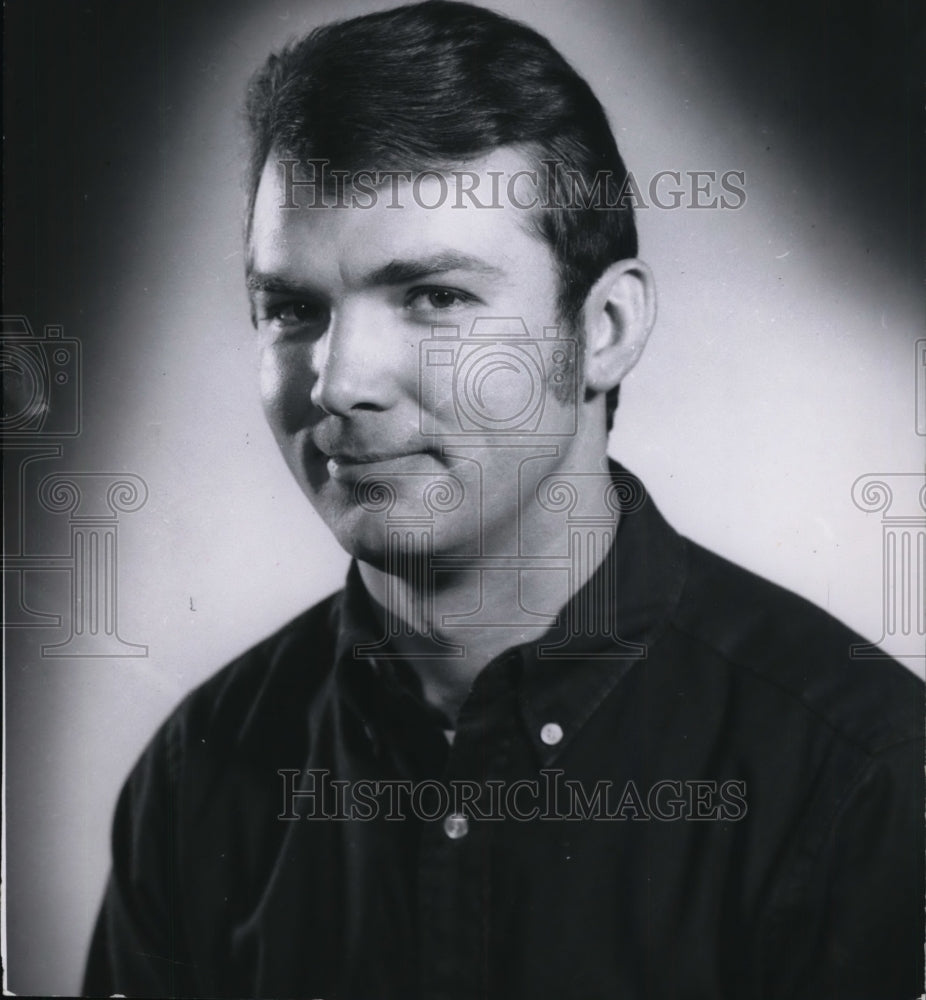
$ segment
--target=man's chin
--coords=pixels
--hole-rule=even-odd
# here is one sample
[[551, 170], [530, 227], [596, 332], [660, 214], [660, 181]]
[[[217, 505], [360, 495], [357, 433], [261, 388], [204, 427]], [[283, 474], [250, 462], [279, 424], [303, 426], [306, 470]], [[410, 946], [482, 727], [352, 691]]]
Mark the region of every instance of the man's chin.
[[453, 475], [423, 475], [383, 477], [372, 476], [353, 484], [330, 480], [316, 491], [309, 486], [305, 491], [316, 510], [343, 549], [350, 555], [379, 569], [404, 575], [403, 567], [413, 568], [421, 559], [435, 553], [473, 554], [478, 543], [480, 519], [475, 489], [466, 494], [462, 483]]

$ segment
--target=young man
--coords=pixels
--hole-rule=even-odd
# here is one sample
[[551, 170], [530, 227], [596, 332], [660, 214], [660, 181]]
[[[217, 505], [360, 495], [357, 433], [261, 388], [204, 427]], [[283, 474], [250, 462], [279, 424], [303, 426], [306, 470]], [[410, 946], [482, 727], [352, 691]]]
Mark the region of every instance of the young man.
[[114, 827], [114, 868], [88, 962], [87, 992], [147, 995], [361, 998], [726, 996], [899, 998], [918, 994], [922, 982], [921, 687], [899, 665], [850, 663], [851, 633], [821, 611], [680, 538], [662, 518], [639, 481], [605, 457], [619, 384], [639, 357], [656, 314], [652, 276], [637, 256], [633, 215], [621, 193], [627, 175], [599, 101], [545, 39], [523, 26], [468, 4], [431, 2], [328, 26], [271, 58], [253, 81], [248, 103], [252, 150], [247, 232], [248, 286], [262, 354], [261, 387], [267, 416], [295, 480], [354, 560], [346, 587], [235, 661], [187, 698], [151, 742], [121, 794]]

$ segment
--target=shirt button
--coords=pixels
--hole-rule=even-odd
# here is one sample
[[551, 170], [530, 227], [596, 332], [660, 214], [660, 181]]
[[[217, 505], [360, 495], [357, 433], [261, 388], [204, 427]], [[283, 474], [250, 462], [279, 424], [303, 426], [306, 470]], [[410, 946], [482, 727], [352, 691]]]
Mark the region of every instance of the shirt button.
[[443, 823], [444, 831], [447, 837], [452, 840], [459, 839], [467, 835], [468, 831], [468, 818], [464, 815], [456, 813], [445, 816]]
[[564, 734], [562, 727], [553, 721], [544, 725], [540, 732], [540, 737], [543, 743], [549, 746], [556, 746], [562, 739]]

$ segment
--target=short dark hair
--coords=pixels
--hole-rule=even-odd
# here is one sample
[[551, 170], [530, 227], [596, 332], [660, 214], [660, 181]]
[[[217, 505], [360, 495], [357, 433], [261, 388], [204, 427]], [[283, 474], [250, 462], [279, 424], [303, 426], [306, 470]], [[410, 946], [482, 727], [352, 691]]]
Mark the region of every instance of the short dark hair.
[[[449, 0], [428, 1], [325, 25], [270, 56], [249, 83], [246, 110], [251, 143], [247, 185], [247, 228], [249, 233], [257, 189], [270, 150], [303, 160], [323, 157], [333, 170], [441, 169], [503, 146], [519, 147], [537, 165], [550, 160], [564, 168], [555, 172], [554, 207], [538, 207], [535, 226], [551, 248], [561, 276], [558, 303], [561, 321], [575, 326], [592, 285], [612, 262], [636, 256], [637, 240], [632, 207], [620, 198], [628, 176], [604, 110], [589, 86], [544, 37], [522, 23], [483, 8]], [[574, 175], [580, 176], [588, 192], [600, 181], [602, 203], [575, 202]], [[617, 403], [617, 386], [605, 401], [609, 429]]]

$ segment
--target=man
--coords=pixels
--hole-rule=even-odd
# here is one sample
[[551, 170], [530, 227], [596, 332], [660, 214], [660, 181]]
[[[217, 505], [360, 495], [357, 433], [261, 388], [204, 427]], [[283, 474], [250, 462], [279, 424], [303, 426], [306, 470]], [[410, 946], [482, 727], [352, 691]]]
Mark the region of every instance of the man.
[[656, 314], [652, 276], [639, 259], [624, 167], [600, 103], [548, 42], [526, 27], [467, 4], [431, 2], [327, 26], [269, 59], [253, 81], [247, 105], [252, 147], [247, 224], [248, 288], [261, 351], [261, 389], [268, 419], [294, 478], [354, 561], [344, 590], [305, 613], [195, 690], [165, 723], [134, 769], [116, 808], [113, 871], [89, 956], [86, 991], [132, 995], [323, 997], [913, 997], [922, 989], [921, 685], [896, 664], [849, 662], [853, 634], [819, 610], [684, 540], [666, 524], [638, 480], [605, 457], [619, 384], [639, 357]]

